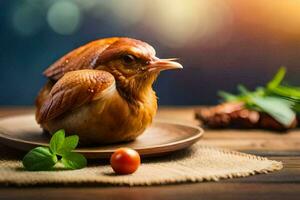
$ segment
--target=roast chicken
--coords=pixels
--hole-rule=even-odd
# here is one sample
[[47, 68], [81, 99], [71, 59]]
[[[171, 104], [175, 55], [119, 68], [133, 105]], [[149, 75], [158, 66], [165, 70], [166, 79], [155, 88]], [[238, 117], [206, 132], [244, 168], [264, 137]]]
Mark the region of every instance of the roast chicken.
[[182, 65], [172, 59], [160, 59], [156, 57], [154, 48], [145, 42], [129, 38], [121, 38], [115, 37], [93, 41], [72, 51], [61, 58], [44, 71], [44, 75], [48, 78], [48, 81], [38, 94], [36, 101], [36, 120], [45, 131], [51, 134], [60, 129], [64, 129], [67, 134], [75, 134], [79, 136], [81, 145], [102, 144], [106, 144], [120, 142], [131, 141], [144, 132], [147, 127], [151, 124], [157, 110], [157, 98], [152, 86], [158, 75], [162, 70], [182, 68]]

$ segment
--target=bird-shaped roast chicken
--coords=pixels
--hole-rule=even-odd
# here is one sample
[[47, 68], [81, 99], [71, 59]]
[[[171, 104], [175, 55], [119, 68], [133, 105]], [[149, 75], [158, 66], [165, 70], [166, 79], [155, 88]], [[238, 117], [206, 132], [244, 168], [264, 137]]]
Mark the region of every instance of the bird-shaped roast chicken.
[[45, 70], [44, 74], [49, 80], [47, 84], [42, 88], [36, 100], [36, 119], [43, 129], [51, 133], [61, 129], [65, 129], [66, 133], [79, 135], [81, 144], [104, 144], [128, 141], [132, 140], [144, 132], [144, 130], [151, 124], [157, 109], [157, 98], [152, 88], [152, 85], [161, 70], [183, 68], [180, 64], [169, 59], [160, 59], [155, 56], [155, 51], [152, 46], [144, 42], [129, 38], [108, 38], [94, 41], [76, 49], [61, 58]]

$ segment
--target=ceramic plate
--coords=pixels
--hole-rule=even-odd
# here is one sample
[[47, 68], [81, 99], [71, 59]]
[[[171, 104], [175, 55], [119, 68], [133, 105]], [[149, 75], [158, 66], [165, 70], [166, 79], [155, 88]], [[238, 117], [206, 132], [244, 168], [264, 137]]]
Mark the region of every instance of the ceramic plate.
[[[160, 121], [156, 121], [140, 136], [135, 140], [131, 142], [118, 144], [98, 146], [88, 147], [80, 147], [76, 149], [76, 152], [80, 152], [89, 158], [108, 158], [118, 147], [129, 147], [138, 151], [140, 155], [145, 157], [158, 156], [189, 147], [190, 146], [201, 138], [203, 134], [203, 130], [198, 127], [167, 122]], [[47, 146], [49, 142], [49, 138], [42, 130], [36, 122], [34, 115], [21, 115], [8, 117], [0, 119], [0, 143], [21, 150], [28, 151], [37, 146]]]

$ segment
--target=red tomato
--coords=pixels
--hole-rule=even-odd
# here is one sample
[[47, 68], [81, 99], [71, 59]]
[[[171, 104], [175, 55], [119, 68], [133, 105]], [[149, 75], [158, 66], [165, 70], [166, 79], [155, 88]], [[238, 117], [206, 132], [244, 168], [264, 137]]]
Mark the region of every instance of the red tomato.
[[111, 166], [115, 172], [115, 173], [120, 174], [131, 174], [137, 170], [140, 164], [141, 160], [139, 155], [138, 152], [132, 149], [128, 148], [119, 148], [113, 153], [110, 159], [110, 162]]

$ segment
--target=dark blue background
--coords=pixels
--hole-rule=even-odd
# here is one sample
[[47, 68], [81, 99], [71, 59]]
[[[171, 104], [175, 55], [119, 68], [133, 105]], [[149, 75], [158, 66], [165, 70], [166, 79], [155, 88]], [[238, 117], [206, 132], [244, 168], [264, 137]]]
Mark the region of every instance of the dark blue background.
[[[157, 51], [158, 57], [178, 57], [184, 66], [183, 71], [170, 71], [162, 73], [155, 85], [160, 104], [177, 105], [212, 104], [217, 102], [216, 92], [220, 89], [234, 91], [236, 84], [243, 83], [251, 88], [265, 83], [281, 65], [286, 65], [288, 69], [290, 82], [299, 84], [300, 60], [300, 39], [287, 40], [279, 39], [266, 35], [264, 31], [254, 26], [247, 28], [247, 24], [239, 25], [239, 23], [233, 24], [230, 28], [232, 33], [231, 38], [225, 45], [214, 45], [210, 47], [192, 42], [179, 48], [173, 48], [163, 43], [153, 34], [142, 28], [141, 23], [128, 27], [120, 26], [109, 17], [97, 18], [90, 16], [88, 12], [83, 13], [81, 25], [77, 31], [69, 35], [62, 35], [55, 32], [46, 23], [46, 13], [40, 12], [40, 19], [32, 20], [42, 20], [43, 24], [39, 31], [33, 35], [26, 35], [18, 33], [12, 26], [12, 16], [15, 8], [27, 1], [0, 1], [0, 105], [29, 105], [33, 104], [35, 96], [46, 80], [42, 75], [43, 70], [61, 56], [73, 49], [95, 39], [114, 36], [125, 36], [137, 38], [146, 41], [154, 46]], [[208, 42], [212, 44], [220, 42], [212, 37]], [[170, 29], [177, 24], [170, 24]], [[43, 6], [37, 3], [37, 7]]]

